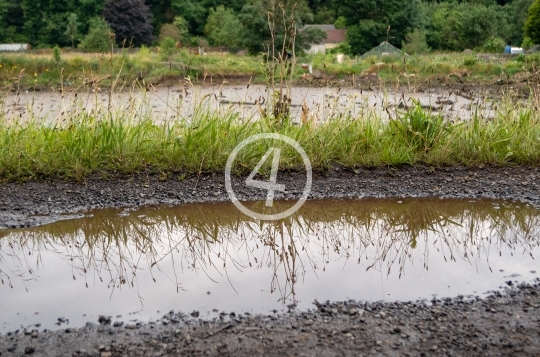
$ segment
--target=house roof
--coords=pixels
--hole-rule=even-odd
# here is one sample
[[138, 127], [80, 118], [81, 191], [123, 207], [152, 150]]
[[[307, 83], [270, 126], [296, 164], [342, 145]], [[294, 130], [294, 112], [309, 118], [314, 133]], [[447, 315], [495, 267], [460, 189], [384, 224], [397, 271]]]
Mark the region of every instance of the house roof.
[[320, 29], [325, 31], [336, 30], [335, 26], [332, 24], [307, 24], [309, 25], [305, 25], [304, 28], [313, 27], [320, 28]]
[[323, 42], [328, 43], [340, 43], [345, 41], [346, 37], [346, 30], [342, 29], [338, 29], [340, 30], [331, 30], [327, 31], [327, 37], [325, 41]]
[[310, 24], [304, 26], [303, 30], [307, 28], [319, 28], [327, 33], [327, 38], [322, 43], [328, 43], [332, 44], [344, 42], [346, 37], [346, 29], [336, 29], [334, 25], [330, 24]]

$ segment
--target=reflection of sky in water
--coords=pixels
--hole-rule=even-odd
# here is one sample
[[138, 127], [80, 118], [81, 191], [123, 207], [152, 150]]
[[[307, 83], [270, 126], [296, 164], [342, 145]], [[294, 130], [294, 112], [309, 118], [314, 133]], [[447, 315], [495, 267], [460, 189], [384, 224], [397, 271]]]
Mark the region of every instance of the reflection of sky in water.
[[[530, 255], [539, 256], [539, 212], [534, 208], [482, 201], [474, 203], [454, 200], [425, 200], [405, 199], [401, 205], [395, 200], [309, 201], [294, 219], [283, 225], [273, 223], [261, 225], [241, 215], [229, 204], [188, 205], [175, 208], [145, 209], [124, 216], [113, 210], [97, 212], [94, 217], [58, 223], [30, 230], [3, 233], [0, 243], [0, 267], [4, 284], [0, 286], [0, 332], [36, 323], [52, 329], [57, 317], [68, 317], [73, 327], [97, 319], [98, 314], [123, 315], [122, 320], [157, 318], [157, 312], [201, 310], [203, 317], [214, 308], [224, 311], [268, 313], [273, 309], [283, 310], [287, 304], [295, 302], [302, 308], [310, 308], [313, 300], [403, 300], [473, 294], [480, 295], [499, 286], [506, 280], [532, 280], [537, 264]], [[504, 278], [513, 274], [520, 274], [515, 278]], [[142, 310], [134, 316], [128, 313]]]

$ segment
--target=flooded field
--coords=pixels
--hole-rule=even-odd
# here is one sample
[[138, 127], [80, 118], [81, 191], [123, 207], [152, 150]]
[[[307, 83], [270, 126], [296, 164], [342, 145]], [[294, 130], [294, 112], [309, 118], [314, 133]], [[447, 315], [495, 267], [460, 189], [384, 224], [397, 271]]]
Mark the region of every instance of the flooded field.
[[[37, 117], [46, 122], [60, 121], [69, 117], [69, 113], [92, 113], [110, 110], [126, 113], [136, 113], [140, 116], [150, 115], [157, 122], [174, 119], [188, 120], [198, 111], [205, 110], [234, 112], [244, 119], [260, 118], [272, 96], [264, 85], [242, 86], [224, 85], [220, 86], [191, 87], [181, 86], [150, 88], [146, 91], [140, 90], [116, 92], [110, 98], [107, 90], [99, 91], [84, 89], [79, 91], [53, 92], [23, 92], [18, 94], [12, 93], [3, 98], [2, 111], [6, 119], [24, 121]], [[466, 93], [438, 90], [419, 93], [377, 88], [354, 89], [350, 88], [323, 88], [293, 87], [291, 94], [291, 109], [293, 120], [300, 121], [302, 114], [313, 120], [322, 121], [341, 116], [348, 116], [367, 118], [371, 115], [377, 115], [387, 119], [395, 117], [398, 111], [414, 106], [416, 100], [424, 109], [441, 114], [448, 120], [467, 120], [476, 115], [487, 118], [492, 117], [497, 105], [496, 101], [486, 99], [481, 93]]]
[[[80, 219], [62, 221], [33, 229], [0, 231], [0, 314], [0, 333], [19, 329], [77, 327], [88, 321], [97, 322], [99, 315], [111, 315], [113, 320], [130, 324], [151, 320], [161, 323], [175, 323], [160, 317], [172, 310], [184, 312], [187, 318], [230, 318], [228, 314], [272, 314], [296, 306], [301, 309], [313, 308], [313, 300], [411, 301], [462, 295], [472, 298], [504, 285], [536, 278], [540, 248], [540, 211], [532, 206], [508, 201], [420, 199], [400, 199], [310, 200], [293, 216], [284, 221], [261, 223], [241, 214], [231, 203], [212, 203], [96, 211]], [[255, 210], [264, 209], [264, 201], [245, 204]], [[291, 203], [283, 201], [273, 209], [281, 210]]]

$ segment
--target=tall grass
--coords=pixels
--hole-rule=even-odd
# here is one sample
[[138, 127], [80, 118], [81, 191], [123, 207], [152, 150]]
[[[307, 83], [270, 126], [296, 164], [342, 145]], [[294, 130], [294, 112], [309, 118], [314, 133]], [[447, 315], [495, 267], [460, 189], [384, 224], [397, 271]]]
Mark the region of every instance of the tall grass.
[[[455, 123], [447, 122], [416, 105], [389, 121], [374, 112], [364, 117], [339, 116], [323, 122], [308, 120], [299, 125], [288, 121], [278, 124], [271, 117], [254, 120], [241, 119], [234, 111], [213, 111], [200, 106], [190, 119], [177, 118], [158, 123], [153, 119], [151, 111], [134, 107], [129, 110], [118, 108], [111, 110], [75, 111], [61, 121], [46, 124], [37, 116], [28, 122], [9, 121], [0, 116], [0, 179], [15, 181], [52, 178], [81, 180], [95, 174], [130, 174], [142, 171], [170, 174], [178, 173], [223, 172], [228, 156], [240, 141], [254, 134], [276, 132], [289, 136], [300, 143], [307, 153], [315, 169], [323, 171], [337, 163], [349, 168], [425, 163], [432, 165], [513, 165], [540, 165], [540, 116], [537, 103], [529, 103], [501, 105], [491, 120], [476, 115], [472, 120]], [[280, 146], [280, 143], [258, 142], [241, 151], [234, 169], [238, 173], [254, 167], [270, 146]], [[293, 149], [283, 144], [280, 169], [303, 169], [302, 160]]]

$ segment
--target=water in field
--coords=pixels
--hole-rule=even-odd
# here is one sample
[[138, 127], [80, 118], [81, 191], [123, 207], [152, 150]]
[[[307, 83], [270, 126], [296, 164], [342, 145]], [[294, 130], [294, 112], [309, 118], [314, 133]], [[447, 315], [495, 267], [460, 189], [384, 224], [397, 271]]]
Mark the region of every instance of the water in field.
[[[458, 294], [480, 296], [511, 281], [529, 281], [535, 278], [540, 254], [540, 210], [524, 204], [504, 201], [421, 199], [362, 199], [309, 201], [294, 215], [283, 221], [261, 223], [244, 215], [229, 203], [192, 204], [173, 207], [164, 206], [122, 210], [112, 209], [94, 212], [81, 219], [63, 221], [32, 229], [0, 231], [0, 333], [22, 328], [32, 329], [37, 323], [42, 328], [77, 327], [88, 321], [97, 322], [99, 315], [111, 315], [113, 319], [130, 323], [158, 318], [171, 310], [187, 313], [198, 310], [201, 318], [211, 318], [222, 312], [273, 314], [273, 310], [286, 311], [288, 305], [295, 304], [301, 309], [311, 308], [313, 300], [412, 300], [454, 296]], [[258, 212], [269, 210], [262, 201], [244, 204]], [[272, 209], [282, 211], [291, 205], [290, 201], [276, 202]]]
[[[13, 121], [26, 121], [33, 117], [44, 122], [60, 122], [67, 118], [73, 118], [73, 113], [103, 114], [111, 111], [117, 114], [134, 120], [141, 117], [150, 117], [157, 122], [168, 120], [190, 120], [199, 113], [209, 111], [220, 113], [235, 113], [242, 119], [256, 119], [264, 115], [273, 96], [264, 85], [225, 86], [180, 86], [149, 88], [145, 90], [118, 91], [110, 97], [107, 90], [102, 91], [90, 89], [69, 90], [63, 94], [59, 92], [31, 92], [12, 93], [1, 99], [1, 113], [7, 119]], [[435, 114], [440, 113], [448, 120], [467, 120], [476, 114], [480, 117], [493, 117], [498, 102], [489, 101], [482, 97], [482, 93], [465, 93], [440, 90], [420, 93], [368, 87], [361, 89], [326, 87], [293, 87], [290, 94], [292, 119], [300, 123], [302, 118], [317, 121], [323, 121], [339, 117], [367, 118], [375, 116], [385, 119], [392, 118], [418, 103], [428, 112]]]

